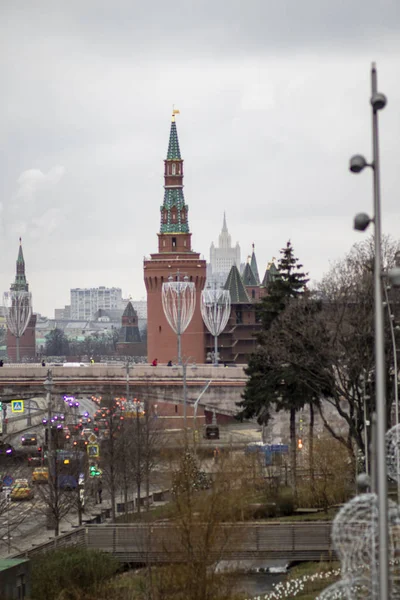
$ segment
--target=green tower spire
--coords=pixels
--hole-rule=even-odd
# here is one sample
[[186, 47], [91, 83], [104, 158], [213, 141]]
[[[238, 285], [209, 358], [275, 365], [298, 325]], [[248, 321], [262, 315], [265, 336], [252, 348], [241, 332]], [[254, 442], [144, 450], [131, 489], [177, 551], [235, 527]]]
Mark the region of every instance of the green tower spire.
[[181, 156], [178, 136], [175, 119], [173, 118], [171, 125], [169, 141], [168, 149], [167, 154], [167, 160], [181, 160]]
[[252, 247], [251, 264], [250, 264], [256, 280], [256, 284], [258, 285], [260, 284], [260, 280], [255, 252], [255, 246], [253, 242]]
[[14, 283], [11, 286], [11, 290], [23, 290], [28, 291], [29, 286], [26, 280], [25, 269], [25, 263], [22, 248], [22, 240], [23, 239], [19, 238], [20, 243], [18, 255], [16, 263], [16, 274]]
[[174, 109], [172, 117], [167, 157], [165, 161], [165, 188], [163, 205], [160, 207], [161, 215], [161, 219], [160, 234], [170, 234], [189, 233], [188, 214], [188, 206], [186, 205], [183, 190], [183, 162], [180, 151], [177, 129], [174, 115], [179, 113]]

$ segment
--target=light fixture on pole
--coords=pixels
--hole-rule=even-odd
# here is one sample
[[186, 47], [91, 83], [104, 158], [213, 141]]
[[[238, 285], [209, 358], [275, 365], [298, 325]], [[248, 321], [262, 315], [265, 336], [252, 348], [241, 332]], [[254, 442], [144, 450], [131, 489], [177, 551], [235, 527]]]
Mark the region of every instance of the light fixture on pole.
[[214, 365], [218, 366], [218, 336], [224, 331], [230, 315], [231, 309], [231, 300], [229, 290], [218, 288], [204, 289], [201, 294], [201, 314], [206, 327], [214, 338]]
[[16, 361], [20, 362], [20, 339], [24, 333], [28, 325], [32, 311], [31, 293], [24, 290], [16, 289], [4, 293], [3, 298], [3, 303], [7, 325], [7, 327], [16, 339]]
[[168, 279], [168, 282], [163, 283], [162, 288], [162, 302], [164, 313], [170, 326], [174, 330], [177, 335], [178, 351], [178, 364], [182, 365], [181, 337], [187, 328], [194, 314], [196, 300], [195, 291], [195, 284], [189, 281], [189, 276], [184, 276], [182, 281], [179, 271], [174, 279], [171, 275]]
[[379, 600], [389, 600], [388, 519], [387, 475], [385, 438], [386, 430], [385, 366], [383, 305], [382, 296], [382, 263], [381, 228], [380, 175], [378, 121], [378, 111], [384, 108], [387, 101], [385, 96], [377, 91], [377, 72], [374, 62], [371, 69], [371, 87], [373, 161], [370, 165], [362, 155], [353, 156], [350, 161], [350, 170], [354, 173], [360, 173], [367, 165], [373, 169], [373, 197], [374, 215], [372, 219], [364, 213], [358, 214], [354, 220], [354, 229], [364, 231], [373, 220], [375, 228], [374, 300], [375, 304], [375, 361], [376, 383], [376, 405], [377, 425], [376, 446], [373, 450], [376, 455], [378, 505], [379, 572]]

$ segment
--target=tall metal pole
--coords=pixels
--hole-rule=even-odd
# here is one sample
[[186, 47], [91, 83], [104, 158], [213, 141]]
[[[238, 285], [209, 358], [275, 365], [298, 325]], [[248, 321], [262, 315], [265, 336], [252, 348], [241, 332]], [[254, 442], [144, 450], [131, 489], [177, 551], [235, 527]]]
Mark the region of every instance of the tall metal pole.
[[129, 402], [130, 390], [130, 364], [129, 360], [127, 360], [126, 367], [126, 399], [127, 403]]
[[182, 362], [183, 374], [183, 384], [184, 406], [184, 424], [185, 434], [186, 436], [187, 424], [187, 361]]
[[366, 371], [364, 368], [363, 387], [363, 406], [364, 428], [364, 435], [365, 457], [365, 470], [367, 475], [369, 475], [369, 451], [368, 426], [367, 417], [366, 394]]
[[[375, 350], [376, 372], [376, 402], [377, 424], [376, 447], [378, 504], [379, 510], [378, 518], [379, 540], [379, 600], [389, 600], [389, 573], [388, 550], [388, 507], [387, 484], [386, 449], [385, 443], [386, 421], [385, 376], [384, 345], [384, 330], [382, 288], [381, 226], [380, 181], [378, 120], [377, 107], [373, 105], [372, 110], [373, 152], [374, 207], [375, 239], [374, 291], [375, 301]], [[371, 76], [372, 102], [377, 93], [377, 78], [376, 67], [373, 62]]]
[[[181, 294], [181, 290], [179, 286], [178, 288], [177, 301], [177, 344], [178, 360], [178, 364], [181, 365], [182, 363], [181, 339], [181, 323], [182, 319]], [[177, 277], [178, 283], [179, 281], [179, 272]]]

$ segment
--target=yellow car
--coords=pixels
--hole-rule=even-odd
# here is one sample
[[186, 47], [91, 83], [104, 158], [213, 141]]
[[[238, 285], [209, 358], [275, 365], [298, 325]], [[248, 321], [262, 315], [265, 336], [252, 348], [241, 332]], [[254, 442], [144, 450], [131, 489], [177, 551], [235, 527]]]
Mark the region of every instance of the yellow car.
[[10, 498], [12, 501], [25, 500], [31, 500], [34, 496], [34, 491], [30, 486], [27, 480], [16, 480], [11, 490], [10, 494]]
[[38, 467], [33, 470], [32, 475], [32, 483], [47, 483], [49, 478], [49, 474], [48, 469], [47, 467]]

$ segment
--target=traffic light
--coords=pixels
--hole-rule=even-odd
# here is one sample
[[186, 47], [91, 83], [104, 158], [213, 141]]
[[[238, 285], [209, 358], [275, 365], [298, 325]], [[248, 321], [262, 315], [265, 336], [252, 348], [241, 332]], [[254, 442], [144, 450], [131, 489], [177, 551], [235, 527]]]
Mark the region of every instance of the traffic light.
[[89, 476], [92, 477], [99, 477], [101, 476], [101, 472], [96, 465], [93, 465], [89, 467]]
[[302, 449], [303, 447], [303, 443], [301, 438], [299, 438], [298, 441], [298, 449]]

